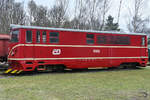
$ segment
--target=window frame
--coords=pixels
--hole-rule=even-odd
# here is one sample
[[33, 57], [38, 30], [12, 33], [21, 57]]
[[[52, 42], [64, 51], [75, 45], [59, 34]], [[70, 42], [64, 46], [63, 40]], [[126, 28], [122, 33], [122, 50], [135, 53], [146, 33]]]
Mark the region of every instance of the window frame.
[[[96, 36], [96, 42], [97, 44], [107, 44], [107, 36], [104, 35], [98, 35]], [[101, 40], [101, 38], [103, 39]], [[103, 38], [102, 38], [103, 37]], [[103, 41], [103, 42], [102, 42]]]
[[[55, 43], [55, 44], [59, 43], [60, 39], [59, 38], [60, 32], [49, 32], [49, 43]], [[52, 35], [52, 33], [56, 33], [57, 35], [56, 36]], [[53, 42], [55, 41], [51, 41], [55, 39], [57, 41]]]
[[[95, 43], [95, 34], [89, 33], [86, 34], [86, 44], [91, 44], [91, 45]], [[90, 35], [92, 35], [90, 36]], [[89, 36], [88, 36], [89, 35]], [[92, 36], [92, 37], [91, 37]], [[92, 42], [91, 41], [92, 41]]]
[[143, 46], [145, 46], [146, 42], [144, 41], [146, 40], [144, 36], [142, 36], [141, 41], [142, 39], [141, 44]]
[[40, 30], [36, 30], [36, 43], [41, 43], [41, 31]]
[[[47, 43], [47, 31], [42, 31], [42, 35], [41, 40], [42, 38], [42, 43]], [[45, 36], [45, 37], [44, 38], [44, 36]]]
[[[20, 38], [19, 34], [20, 36], [20, 30], [18, 29], [14, 29], [16, 30], [12, 30], [11, 33], [11, 37], [10, 42], [14, 43], [18, 43], [19, 41], [19, 36]], [[15, 40], [12, 41], [12, 38], [13, 34], [14, 31], [18, 31], [17, 36], [17, 41], [13, 41]], [[16, 35], [16, 34], [15, 33], [15, 35]]]
[[[131, 41], [130, 36], [126, 36], [116, 35], [97, 35], [96, 38], [96, 44], [101, 45], [99, 44], [112, 45], [130, 45], [131, 43], [130, 39]], [[99, 38], [104, 38], [105, 36], [104, 42], [99, 41], [102, 40]]]
[[[25, 38], [25, 42], [28, 43], [33, 43], [33, 34], [32, 30], [27, 30], [26, 31]], [[27, 33], [28, 31], [32, 32], [30, 33], [31, 35], [31, 41], [28, 41], [27, 38]]]

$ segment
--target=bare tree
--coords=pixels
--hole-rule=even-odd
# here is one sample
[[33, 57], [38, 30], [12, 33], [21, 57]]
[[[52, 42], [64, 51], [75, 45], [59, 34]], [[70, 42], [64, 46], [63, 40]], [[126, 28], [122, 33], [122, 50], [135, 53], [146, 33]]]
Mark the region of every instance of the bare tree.
[[29, 19], [29, 23], [32, 25], [33, 22], [35, 22], [35, 16], [37, 16], [37, 6], [34, 0], [30, 0], [28, 3], [28, 10], [29, 16], [28, 14]]
[[0, 0], [0, 25], [1, 29], [0, 27], [0, 32], [4, 33], [8, 33], [9, 32], [8, 27], [9, 29], [10, 24], [25, 24], [26, 12], [25, 14], [23, 3], [17, 3], [13, 0]]
[[69, 0], [56, 0], [55, 5], [51, 8], [49, 12], [49, 16], [51, 21], [51, 25], [54, 27], [64, 27], [65, 24], [68, 18], [67, 16], [67, 12], [69, 3]]
[[100, 30], [103, 30], [104, 28], [106, 17], [108, 15], [106, 15], [108, 12], [110, 8], [110, 6], [111, 0], [103, 0], [103, 4], [101, 9], [100, 7], [101, 11], [102, 17], [102, 23], [100, 27]]
[[40, 5], [36, 5], [36, 3], [32, 0], [28, 3], [28, 9], [29, 7], [28, 11], [29, 13], [29, 17], [30, 25], [41, 26], [49, 26], [48, 14], [48, 10], [47, 7], [42, 6]]
[[75, 0], [75, 15], [72, 21], [72, 23], [71, 21], [73, 27], [71, 28], [84, 29], [100, 30], [102, 30], [104, 28], [105, 20], [106, 15], [107, 17], [107, 13], [109, 9], [110, 4], [109, 6], [111, 0]]
[[120, 0], [119, 6], [118, 17], [117, 21], [118, 25], [120, 21], [120, 16], [122, 5], [122, 1], [124, 0]]
[[78, 6], [78, 12], [77, 10], [78, 14], [75, 18], [76, 22], [79, 22], [75, 24], [77, 24], [76, 27], [76, 28], [81, 29], [86, 29], [86, 25], [88, 16], [87, 17], [88, 14], [87, 9], [88, 9], [86, 1], [88, 0], [78, 0], [77, 4]]
[[84, 29], [85, 27], [84, 26], [86, 25], [84, 25], [86, 22], [85, 18], [86, 19], [85, 17], [87, 12], [86, 11], [86, 6], [85, 8], [86, 5], [85, 0], [76, 0], [74, 1], [75, 3], [75, 10], [74, 17], [71, 22], [72, 27], [70, 28], [80, 29]]
[[20, 24], [21, 25], [25, 24], [26, 17], [26, 13], [25, 13], [23, 4], [19, 3], [15, 3], [13, 8], [13, 12], [11, 13], [13, 13], [11, 17], [11, 19], [14, 19], [10, 21], [13, 21], [10, 23], [16, 24]]
[[127, 25], [129, 31], [132, 32], [144, 32], [144, 30], [148, 21], [148, 18], [143, 18], [143, 15], [145, 14], [142, 13], [144, 9], [143, 8], [145, 0], [134, 0], [134, 7], [130, 9], [129, 10], [130, 16], [132, 16], [132, 19], [129, 19], [129, 21]]
[[99, 12], [100, 14], [99, 10], [96, 9], [100, 9], [99, 8], [101, 5], [102, 0], [101, 1], [99, 0], [87, 0], [88, 6], [89, 7], [88, 12], [88, 16], [87, 14], [88, 18], [89, 29], [94, 29], [94, 30], [98, 29], [98, 28], [100, 24], [100, 20], [101, 20], [99, 16], [98, 15]]

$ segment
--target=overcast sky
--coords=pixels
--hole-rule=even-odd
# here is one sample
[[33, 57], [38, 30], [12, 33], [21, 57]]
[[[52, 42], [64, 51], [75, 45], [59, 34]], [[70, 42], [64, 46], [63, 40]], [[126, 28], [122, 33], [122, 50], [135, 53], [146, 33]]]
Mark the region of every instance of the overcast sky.
[[[123, 0], [121, 12], [120, 21], [119, 26], [120, 24], [120, 28], [126, 30], [126, 24], [129, 19], [130, 18], [131, 18], [129, 14], [129, 8], [132, 9], [131, 7], [134, 3], [133, 1], [135, 0]], [[109, 12], [110, 16], [111, 15], [117, 19], [118, 9], [120, 0], [111, 0], [111, 8]], [[53, 6], [55, 0], [33, 0], [39, 5], [47, 6], [48, 8], [52, 7], [52, 4]], [[150, 0], [145, 0], [144, 6], [143, 9], [144, 16], [142, 17], [149, 16], [150, 16]], [[26, 6], [28, 2], [29, 1], [31, 0], [16, 0], [14, 1], [20, 2], [24, 2], [25, 4]], [[71, 4], [72, 6], [73, 4], [73, 0], [69, 0], [72, 1]]]

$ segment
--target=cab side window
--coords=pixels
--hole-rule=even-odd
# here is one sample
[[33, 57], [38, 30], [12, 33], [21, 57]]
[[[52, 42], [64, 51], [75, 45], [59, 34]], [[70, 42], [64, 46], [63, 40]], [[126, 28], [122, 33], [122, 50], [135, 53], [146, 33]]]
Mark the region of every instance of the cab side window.
[[98, 35], [97, 38], [97, 44], [107, 44], [107, 41], [106, 38], [107, 40], [106, 36], [100, 35]]
[[87, 44], [94, 44], [94, 34], [87, 34], [86, 36], [86, 40]]
[[145, 37], [142, 37], [142, 46], [145, 46]]
[[50, 39], [50, 43], [59, 43], [59, 33], [57, 32], [50, 32], [49, 34], [50, 38], [48, 39]]
[[19, 43], [19, 30], [13, 30], [11, 36], [11, 42], [17, 43], [18, 41]]
[[46, 38], [47, 40], [46, 35], [46, 31], [43, 31], [42, 34], [42, 42], [45, 43], [46, 43]]
[[40, 31], [37, 31], [36, 34], [36, 43], [40, 43]]
[[31, 30], [27, 30], [26, 33], [26, 43], [32, 43], [32, 31]]

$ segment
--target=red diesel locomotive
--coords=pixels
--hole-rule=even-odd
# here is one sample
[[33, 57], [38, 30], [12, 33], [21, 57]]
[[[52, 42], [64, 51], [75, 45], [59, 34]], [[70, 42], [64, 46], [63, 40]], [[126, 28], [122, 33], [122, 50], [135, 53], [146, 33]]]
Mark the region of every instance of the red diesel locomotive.
[[46, 70], [53, 70], [57, 69], [59, 70], [67, 68], [68, 69], [79, 69], [99, 67], [116, 67], [122, 65], [124, 66], [129, 65], [136, 66], [145, 67], [148, 60], [147, 39], [146, 34], [135, 33], [131, 33], [127, 34], [118, 32], [112, 32], [94, 31], [84, 30], [70, 29], [56, 28], [38, 27], [30, 26], [12, 25], [11, 38], [11, 42], [9, 48], [8, 60], [11, 67], [4, 73], [19, 73], [23, 71]]

